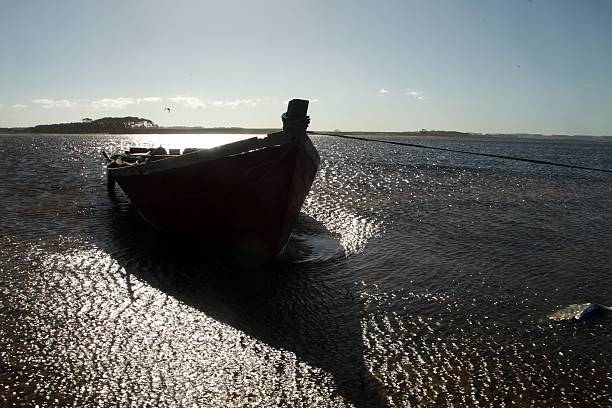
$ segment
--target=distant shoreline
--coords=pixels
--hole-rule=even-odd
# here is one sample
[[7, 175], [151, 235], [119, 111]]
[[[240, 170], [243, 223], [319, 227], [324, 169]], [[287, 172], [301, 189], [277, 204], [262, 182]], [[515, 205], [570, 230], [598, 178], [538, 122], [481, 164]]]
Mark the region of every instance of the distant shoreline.
[[[28, 127], [0, 128], [0, 133], [13, 134], [178, 134], [269, 134], [282, 130], [278, 128], [215, 127], [211, 128], [181, 126], [161, 127], [149, 119], [132, 116], [124, 117], [107, 117], [96, 119], [85, 118], [80, 122], [63, 123], [40, 125]], [[336, 129], [332, 131], [316, 131], [315, 133], [334, 135], [334, 134], [370, 137], [413, 137], [417, 138], [430, 137], [452, 139], [514, 139], [559, 140], [582, 140], [612, 142], [612, 136], [572, 135], [550, 135], [519, 133], [511, 134], [472, 133], [466, 132], [422, 129], [415, 131], [343, 131]]]
[[[450, 131], [381, 131], [327, 131], [319, 130], [318, 133], [341, 134], [356, 136], [381, 137], [426, 137], [468, 139], [479, 138], [494, 139], [526, 139], [549, 140], [582, 140], [606, 142], [612, 142], [612, 136], [572, 135], [515, 134], [489, 133], [473, 133]], [[199, 127], [165, 127], [122, 129], [109, 129], [85, 130], [41, 131], [29, 126], [29, 128], [0, 128], [0, 134], [178, 134], [267, 134], [280, 131], [280, 128], [250, 128], [228, 127], [203, 128]]]
[[357, 136], [382, 137], [410, 137], [417, 138], [421, 137], [432, 138], [457, 139], [496, 139], [500, 140], [507, 139], [517, 139], [558, 140], [585, 140], [605, 142], [612, 142], [612, 136], [602, 135], [604, 136], [582, 135], [564, 135], [524, 134], [484, 133], [472, 133], [452, 131], [442, 131], [430, 130], [432, 131], [402, 132], [388, 132], [356, 131], [343, 132], [333, 131], [315, 131], [318, 133], [322, 133]]
[[[28, 127], [0, 128], [0, 133], [9, 134], [269, 134], [282, 130], [278, 128], [215, 127], [211, 128], [181, 126], [161, 127], [148, 119], [128, 116], [126, 117], [107, 117], [94, 120], [86, 118], [81, 122], [51, 124]], [[493, 139], [500, 140], [504, 139], [564, 140], [583, 140], [605, 142], [612, 142], [612, 136], [572, 135], [550, 135], [519, 133], [515, 134], [489, 133], [472, 133], [466, 132], [422, 129], [417, 131], [342, 131], [337, 129], [332, 131], [317, 131], [318, 133], [335, 134], [369, 137], [408, 137], [419, 138], [428, 137], [452, 139]]]
[[209, 128], [175, 127], [153, 127], [149, 128], [117, 129], [113, 128], [90, 130], [58, 130], [54, 131], [38, 130], [33, 127], [27, 128], [0, 128], [0, 133], [9, 134], [217, 134], [221, 133], [232, 134], [266, 134], [280, 131], [282, 129], [258, 129], [236, 128], [232, 127], [226, 128]]

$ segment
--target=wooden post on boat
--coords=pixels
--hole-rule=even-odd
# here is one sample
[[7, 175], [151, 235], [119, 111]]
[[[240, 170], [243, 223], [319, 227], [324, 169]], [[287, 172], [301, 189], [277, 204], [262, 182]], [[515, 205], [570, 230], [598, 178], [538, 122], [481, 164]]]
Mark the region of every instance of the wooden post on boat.
[[307, 128], [310, 122], [310, 119], [307, 113], [309, 102], [308, 100], [294, 99], [288, 102], [287, 112], [282, 114], [283, 127], [283, 131], [288, 132], [292, 132], [298, 134], [305, 134]]
[[308, 100], [294, 99], [289, 101], [288, 105], [287, 112], [286, 111], [287, 116], [296, 118], [299, 117], [305, 117], [308, 109], [309, 102]]
[[115, 190], [115, 183], [116, 183], [114, 178], [108, 171], [108, 166], [112, 161], [108, 155], [105, 151], [102, 151], [102, 156], [106, 159], [107, 163], [106, 171], [107, 177], [107, 189], [109, 193], [114, 194]]

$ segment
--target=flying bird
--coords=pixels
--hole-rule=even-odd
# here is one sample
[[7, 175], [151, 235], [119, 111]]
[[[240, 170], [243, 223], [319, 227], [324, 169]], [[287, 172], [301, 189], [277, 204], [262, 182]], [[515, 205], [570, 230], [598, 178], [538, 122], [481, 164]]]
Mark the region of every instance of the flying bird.
[[164, 111], [168, 111], [166, 112], [170, 113], [171, 109], [170, 107], [166, 107], [165, 109], [164, 107]]

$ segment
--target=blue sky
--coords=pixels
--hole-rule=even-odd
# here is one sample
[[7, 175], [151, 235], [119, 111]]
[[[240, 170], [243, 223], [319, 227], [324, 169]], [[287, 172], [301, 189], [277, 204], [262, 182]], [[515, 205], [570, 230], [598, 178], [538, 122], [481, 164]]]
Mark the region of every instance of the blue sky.
[[74, 121], [89, 117], [134, 115], [149, 118], [161, 125], [279, 127], [285, 101], [294, 97], [311, 99], [312, 129], [387, 130], [442, 129], [481, 132], [516, 132], [612, 135], [612, 1], [594, 0], [350, 1], [317, 0], [301, 1], [92, 0], [22, 1], [0, 0], [0, 127]]

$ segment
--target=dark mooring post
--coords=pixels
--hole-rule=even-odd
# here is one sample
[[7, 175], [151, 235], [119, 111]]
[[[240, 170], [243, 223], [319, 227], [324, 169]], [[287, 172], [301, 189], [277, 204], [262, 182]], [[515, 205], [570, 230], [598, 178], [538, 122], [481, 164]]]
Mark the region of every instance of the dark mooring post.
[[115, 190], [115, 181], [114, 177], [110, 174], [108, 167], [108, 166], [112, 161], [111, 159], [105, 151], [102, 151], [102, 156], [106, 159], [106, 163], [107, 167], [106, 166], [107, 184], [107, 190], [112, 194], [114, 194]]
[[287, 112], [282, 115], [283, 126], [283, 130], [287, 132], [297, 132], [301, 133], [305, 132], [310, 122], [310, 119], [307, 113], [309, 102], [308, 100], [294, 99], [289, 102]]

